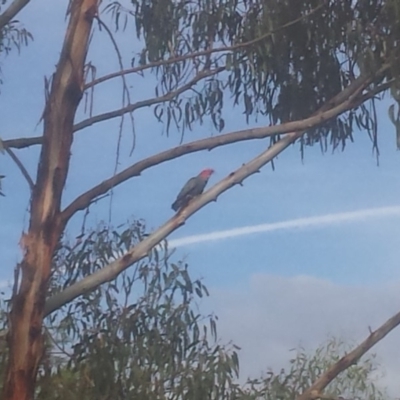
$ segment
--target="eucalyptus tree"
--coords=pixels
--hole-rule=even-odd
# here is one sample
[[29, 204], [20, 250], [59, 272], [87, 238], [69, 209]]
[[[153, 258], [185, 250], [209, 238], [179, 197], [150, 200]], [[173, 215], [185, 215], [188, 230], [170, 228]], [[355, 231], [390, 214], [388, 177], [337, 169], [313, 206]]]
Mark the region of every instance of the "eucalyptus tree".
[[[43, 318], [77, 298], [118, 277], [121, 272], [143, 260], [153, 248], [204, 206], [263, 167], [296, 141], [302, 149], [317, 144], [322, 149], [343, 147], [352, 140], [357, 129], [370, 136], [373, 148], [377, 151], [378, 121], [375, 105], [385, 92], [393, 96], [388, 115], [399, 131], [399, 61], [400, 9], [398, 0], [314, 0], [307, 2], [269, 0], [208, 0], [186, 1], [160, 0], [134, 0], [124, 3], [93, 0], [71, 0], [65, 3], [68, 19], [65, 29], [65, 36], [55, 71], [46, 81], [46, 98], [42, 120], [42, 136], [2, 138], [2, 146], [13, 154], [13, 159], [31, 188], [30, 216], [29, 225], [21, 240], [23, 256], [18, 268], [20, 283], [15, 285], [8, 334], [9, 359], [4, 388], [4, 399], [28, 399], [33, 396], [36, 377], [44, 347], [42, 331]], [[240, 167], [193, 201], [183, 210], [109, 264], [49, 296], [47, 288], [54, 266], [54, 255], [72, 217], [88, 208], [96, 200], [146, 169], [187, 154], [256, 139], [263, 139], [264, 150], [255, 158], [243, 161]], [[250, 128], [189, 141], [139, 161], [85, 191], [64, 206], [66, 183], [75, 137], [87, 128], [111, 119], [129, 116], [134, 126], [134, 112], [144, 107], [152, 107], [155, 118], [164, 123], [166, 131], [179, 130], [184, 140], [191, 129], [209, 120], [222, 133], [231, 103], [243, 112]], [[87, 61], [88, 52], [95, 39], [110, 40], [115, 49], [120, 69], [99, 77], [95, 76], [96, 60]], [[95, 100], [105, 84], [117, 79], [122, 81], [121, 105], [105, 112], [98, 111]], [[399, 316], [395, 316], [354, 353], [328, 375], [335, 376], [398, 324]], [[41, 146], [36, 175], [26, 169], [14, 151], [28, 146]], [[8, 27], [22, 9], [34, 10], [35, 2], [15, 0], [7, 3], [0, 19]], [[156, 77], [152, 96], [145, 98], [131, 88], [131, 83], [143, 76]], [[120, 31], [133, 26], [132, 47], [120, 47], [112, 27]], [[328, 382], [322, 379], [315, 382], [300, 398], [318, 397]], [[124, 54], [136, 53], [128, 67], [123, 64]], [[265, 120], [265, 126], [252, 128], [254, 118]], [[94, 99], [85, 109], [85, 98]], [[118, 142], [121, 132], [116, 131], [114, 139]]]

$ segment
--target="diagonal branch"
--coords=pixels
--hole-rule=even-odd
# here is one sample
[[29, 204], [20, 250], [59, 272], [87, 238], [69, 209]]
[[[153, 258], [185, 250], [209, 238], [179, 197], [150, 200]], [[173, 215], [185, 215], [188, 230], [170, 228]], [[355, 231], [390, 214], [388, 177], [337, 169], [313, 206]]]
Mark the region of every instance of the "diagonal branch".
[[29, 2], [31, 0], [14, 0], [8, 7], [0, 16], [0, 30], [4, 28], [4, 26], [8, 24]]
[[194, 78], [184, 85], [175, 90], [168, 93], [162, 96], [136, 102], [120, 109], [105, 113], [89, 118], [78, 123], [74, 127], [74, 132], [83, 129], [92, 125], [96, 123], [117, 117], [121, 116], [127, 113], [130, 113], [140, 108], [147, 107], [156, 104], [162, 103], [171, 100], [182, 93], [190, 89], [201, 80], [208, 77], [215, 75], [225, 70], [225, 67], [219, 67], [219, 68], [199, 72]]
[[[207, 139], [203, 139], [198, 141], [194, 141], [170, 150], [176, 152], [176, 157], [193, 152], [209, 149], [209, 150], [222, 145], [232, 143], [243, 140], [255, 139], [260, 139], [282, 133], [288, 132], [288, 130], [281, 131], [276, 133], [269, 133], [264, 130], [268, 128], [262, 127], [264, 128], [255, 128], [236, 132], [237, 135], [243, 136], [243, 139], [238, 138], [236, 139], [232, 138], [232, 142], [230, 139], [226, 139], [226, 136], [231, 134], [222, 135]], [[35, 145], [43, 144], [43, 136], [37, 137], [20, 138], [4, 140], [1, 142], [5, 148], [14, 148], [21, 149]], [[138, 102], [133, 105], [136, 109], [158, 103], [155, 99], [152, 99]], [[374, 88], [375, 95], [389, 88], [393, 80], [391, 80]], [[373, 97], [368, 92], [364, 97], [361, 103]], [[79, 125], [85, 121], [83, 121], [74, 126], [75, 131], [85, 128]], [[348, 89], [351, 85], [342, 91], [344, 99]], [[383, 73], [387, 68], [387, 66], [379, 71], [379, 73]], [[352, 83], [359, 82], [359, 80], [364, 78], [359, 77]], [[160, 162], [168, 160], [175, 157], [168, 157]], [[332, 101], [326, 104], [332, 107]], [[113, 115], [109, 118], [117, 117], [119, 115]], [[95, 121], [92, 123], [99, 122], [100, 121]], [[219, 144], [220, 140], [223, 143]], [[166, 101], [170, 100], [169, 97]]]
[[237, 184], [241, 184], [244, 179], [253, 174], [296, 140], [298, 133], [292, 133], [287, 135], [273, 146], [265, 151], [257, 157], [228, 176], [210, 189], [201, 196], [195, 199], [181, 212], [173, 217], [145, 239], [127, 252], [125, 255], [89, 276], [70, 286], [60, 293], [53, 296], [46, 302], [45, 313], [47, 315], [81, 295], [94, 289], [103, 283], [114, 280], [118, 275], [134, 263], [146, 257], [151, 249], [163, 240], [171, 233], [183, 225], [188, 218], [209, 203], [217, 200], [218, 196], [232, 187]]
[[314, 400], [323, 397], [322, 391], [326, 388], [329, 383], [333, 381], [338, 375], [352, 365], [357, 363], [360, 358], [369, 350], [395, 328], [400, 324], [400, 312], [389, 319], [380, 327], [369, 335], [363, 342], [352, 351], [343, 357], [319, 377], [307, 390], [297, 397], [297, 400]]
[[326, 5], [326, 1], [322, 1], [319, 5], [306, 14], [299, 17], [287, 23], [256, 38], [246, 42], [237, 43], [230, 46], [223, 46], [190, 53], [180, 56], [170, 58], [166, 60], [162, 60], [151, 62], [147, 64], [120, 71], [114, 72], [94, 80], [85, 85], [85, 90], [106, 81], [122, 75], [141, 72], [148, 69], [165, 65], [168, 65], [202, 56], [207, 56], [216, 53], [238, 50], [251, 46], [260, 42], [280, 31], [289, 27], [309, 17]]
[[87, 208], [95, 198], [104, 194], [112, 188], [135, 176], [138, 176], [143, 170], [178, 157], [202, 150], [211, 150], [217, 147], [242, 141], [254, 139], [261, 139], [278, 134], [309, 129], [323, 123], [332, 118], [359, 104], [354, 102], [349, 105], [348, 97], [363, 85], [364, 88], [368, 79], [364, 77], [359, 77], [333, 99], [325, 105], [324, 110], [329, 107], [333, 107], [326, 111], [322, 111], [306, 119], [285, 123], [275, 126], [262, 127], [238, 131], [192, 142], [167, 150], [147, 158], [136, 163], [92, 188], [75, 199], [62, 213], [61, 218], [66, 222], [78, 211]]
[[[173, 217], [158, 229], [141, 242], [129, 250], [125, 255], [111, 263], [109, 265], [76, 283], [50, 298], [46, 303], [45, 310], [46, 316], [82, 294], [91, 291], [103, 283], [114, 280], [120, 273], [136, 262], [146, 257], [151, 249], [163, 240], [171, 233], [183, 225], [188, 218], [209, 203], [216, 200], [223, 193], [237, 184], [241, 184], [248, 177], [257, 172], [266, 164], [279, 154], [304, 134], [304, 130], [289, 133], [272, 146], [258, 156], [229, 175], [206, 192], [192, 201], [187, 207]], [[336, 98], [342, 100], [341, 108], [336, 110], [335, 115], [353, 107], [357, 97], [369, 83], [370, 79], [364, 78], [362, 80], [352, 84], [352, 91], [346, 93], [348, 99], [343, 101], [343, 90]], [[318, 112], [316, 124], [321, 116]], [[67, 223], [64, 219], [62, 223]], [[321, 118], [319, 123], [323, 122]]]
[[11, 158], [15, 163], [20, 170], [22, 174], [26, 180], [29, 186], [31, 191], [32, 191], [34, 187], [34, 183], [28, 172], [23, 164], [20, 160], [14, 153], [10, 148], [5, 148], [5, 150]]

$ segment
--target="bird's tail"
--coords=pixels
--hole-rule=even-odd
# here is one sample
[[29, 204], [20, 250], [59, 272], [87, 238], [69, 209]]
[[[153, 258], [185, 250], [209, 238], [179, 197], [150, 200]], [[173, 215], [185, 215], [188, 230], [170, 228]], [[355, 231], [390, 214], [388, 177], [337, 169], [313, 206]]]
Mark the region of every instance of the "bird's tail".
[[174, 211], [177, 212], [181, 207], [181, 202], [178, 198], [172, 205], [173, 206], [171, 206]]

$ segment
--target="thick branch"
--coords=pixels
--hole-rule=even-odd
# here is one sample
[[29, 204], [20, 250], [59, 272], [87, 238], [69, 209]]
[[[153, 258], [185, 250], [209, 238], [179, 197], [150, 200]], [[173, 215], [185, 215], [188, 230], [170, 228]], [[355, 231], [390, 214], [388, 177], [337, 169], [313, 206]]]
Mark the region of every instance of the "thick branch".
[[138, 176], [144, 170], [161, 163], [181, 156], [202, 150], [210, 150], [217, 147], [242, 141], [253, 139], [262, 139], [273, 135], [296, 131], [309, 129], [318, 125], [359, 104], [353, 103], [350, 107], [348, 102], [343, 101], [368, 80], [364, 77], [355, 80], [345, 89], [323, 107], [323, 109], [332, 108], [326, 111], [322, 111], [318, 114], [303, 120], [290, 122], [275, 126], [248, 129], [230, 133], [196, 141], [173, 148], [147, 158], [136, 163], [84, 193], [74, 200], [62, 213], [62, 218], [65, 222], [69, 220], [73, 214], [88, 207], [94, 199], [110, 190], [112, 188], [135, 176]]
[[157, 97], [137, 102], [129, 105], [120, 109], [105, 113], [89, 118], [78, 123], [74, 127], [74, 132], [83, 129], [92, 125], [96, 123], [117, 117], [121, 116], [127, 113], [130, 113], [140, 108], [146, 107], [161, 103], [166, 102], [171, 100], [182, 93], [190, 89], [201, 80], [208, 77], [215, 75], [225, 70], [225, 67], [219, 67], [219, 68], [199, 72], [191, 81], [175, 90], [168, 93], [162, 96]]
[[[131, 265], [145, 257], [151, 249], [163, 240], [171, 233], [184, 224], [187, 219], [211, 201], [216, 201], [220, 195], [235, 185], [242, 183], [244, 179], [257, 172], [266, 164], [270, 161], [303, 135], [304, 131], [300, 130], [286, 135], [271, 147], [215, 185], [201, 196], [195, 199], [181, 212], [176, 215], [141, 242], [131, 249], [122, 257], [100, 270], [72, 285], [51, 298], [46, 302], [45, 313], [47, 315], [84, 293], [92, 290], [104, 283], [113, 280], [123, 271]], [[357, 82], [353, 82], [351, 91], [346, 90], [340, 93], [336, 98], [343, 99], [343, 92], [347, 91], [347, 100], [343, 101], [336, 109], [336, 113], [332, 117], [354, 106], [354, 102], [357, 96], [364, 89], [370, 80], [365, 78]], [[320, 112], [316, 117], [320, 119], [319, 123], [323, 122]]]
[[356, 364], [361, 357], [376, 344], [381, 340], [390, 332], [400, 324], [400, 312], [399, 312], [387, 321], [378, 329], [370, 334], [366, 340], [364, 341], [352, 351], [342, 358], [318, 378], [312, 385], [312, 386], [299, 396], [298, 395], [297, 400], [313, 400], [321, 397], [322, 392], [327, 386], [331, 382], [342, 372], [354, 364]]
[[287, 135], [277, 143], [254, 159], [231, 174], [210, 189], [201, 196], [192, 201], [181, 213], [177, 214], [158, 229], [141, 242], [131, 249], [122, 257], [100, 270], [65, 289], [64, 291], [55, 295], [46, 302], [45, 314], [47, 315], [84, 293], [92, 290], [104, 283], [113, 280], [123, 271], [136, 262], [147, 256], [148, 252], [155, 246], [167, 237], [171, 233], [183, 225], [188, 218], [209, 203], [217, 200], [218, 196], [232, 187], [237, 184], [241, 184], [244, 179], [260, 170], [260, 168], [289, 146], [298, 137], [296, 132]]
[[4, 26], [10, 22], [29, 2], [31, 0], [14, 0], [9, 6], [0, 16], [0, 30], [4, 28]]

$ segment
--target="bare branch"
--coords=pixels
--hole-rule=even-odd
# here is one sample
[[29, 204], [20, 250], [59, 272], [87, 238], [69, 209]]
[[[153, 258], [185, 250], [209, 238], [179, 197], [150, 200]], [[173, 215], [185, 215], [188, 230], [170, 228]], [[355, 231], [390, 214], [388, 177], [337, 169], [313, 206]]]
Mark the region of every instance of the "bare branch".
[[[174, 158], [184, 155], [203, 150], [211, 150], [217, 147], [241, 141], [256, 139], [261, 139], [290, 131], [285, 128], [286, 124], [279, 125], [283, 130], [272, 134], [269, 127], [253, 128], [199, 140], [187, 143], [151, 157], [152, 159], [160, 157], [161, 161], [157, 162], [153, 161], [149, 163], [149, 167]], [[12, 139], [3, 140], [2, 143], [5, 148], [23, 149], [32, 146], [42, 144], [43, 140], [42, 135], [37, 137], [33, 137]], [[388, 89], [393, 81], [392, 79], [391, 81], [383, 84], [373, 89], [375, 95], [376, 95]], [[363, 96], [363, 102], [366, 101], [372, 97], [370, 92], [369, 92]], [[295, 121], [290, 124], [298, 123], [301, 121]], [[147, 166], [140, 170], [141, 171], [147, 168]], [[136, 173], [131, 176], [139, 175]], [[167, 153], [170, 155], [163, 155]]]
[[[103, 283], [114, 280], [120, 273], [136, 262], [144, 258], [151, 250], [155, 246], [163, 240], [171, 233], [183, 225], [188, 218], [209, 203], [217, 200], [218, 196], [237, 184], [241, 184], [248, 177], [257, 172], [266, 164], [279, 154], [304, 134], [304, 130], [289, 133], [272, 146], [266, 150], [257, 157], [230, 174], [224, 179], [200, 196], [196, 198], [184, 209], [173, 217], [158, 229], [141, 242], [129, 250], [125, 255], [111, 263], [109, 265], [65, 289], [64, 291], [55, 295], [46, 302], [45, 311], [45, 315], [47, 315], [84, 293], [91, 291]], [[369, 83], [371, 79], [363, 78], [363, 80], [352, 84], [352, 93], [345, 90], [340, 93], [336, 98], [343, 99], [343, 92], [347, 92], [347, 99], [335, 108], [336, 115], [354, 106], [354, 102], [356, 98]], [[318, 112], [316, 124], [324, 121], [321, 117], [321, 113]], [[62, 224], [66, 223], [64, 211], [62, 218]]]
[[191, 81], [175, 90], [168, 93], [162, 96], [157, 97], [137, 102], [129, 105], [120, 109], [105, 113], [92, 117], [78, 123], [74, 127], [74, 132], [83, 129], [96, 123], [117, 117], [121, 116], [127, 113], [130, 113], [140, 108], [147, 107], [152, 105], [161, 103], [169, 101], [184, 92], [188, 90], [193, 86], [203, 79], [217, 74], [225, 70], [225, 67], [219, 67], [219, 68], [199, 72]]
[[195, 199], [181, 212], [173, 217], [158, 229], [141, 242], [131, 249], [123, 256], [107, 266], [67, 288], [63, 291], [53, 296], [46, 302], [45, 315], [49, 314], [82, 294], [90, 291], [102, 284], [106, 282], [114, 280], [119, 274], [131, 265], [145, 257], [151, 249], [163, 240], [171, 233], [183, 225], [188, 218], [209, 203], [217, 200], [218, 196], [232, 187], [237, 184], [241, 184], [245, 178], [259, 171], [259, 169], [291, 144], [298, 137], [296, 132], [287, 135], [273, 146], [265, 151], [257, 157], [228, 176], [210, 189], [201, 196]]
[[85, 85], [85, 90], [93, 86], [119, 76], [134, 73], [141, 72], [148, 69], [164, 65], [168, 65], [189, 59], [203, 56], [207, 56], [216, 53], [236, 50], [254, 45], [264, 40], [268, 37], [305, 19], [312, 15], [326, 5], [326, 2], [322, 1], [321, 4], [316, 7], [308, 13], [299, 17], [294, 20], [289, 22], [250, 41], [240, 43], [230, 46], [224, 46], [195, 52], [176, 57], [172, 57], [166, 60], [160, 60], [136, 67], [121, 71], [118, 71], [104, 76], [94, 80]]
[[217, 136], [188, 143], [162, 152], [147, 158], [136, 163], [110, 178], [104, 181], [81, 195], [72, 202], [62, 213], [61, 217], [65, 223], [78, 211], [86, 208], [97, 197], [104, 194], [113, 187], [135, 176], [138, 176], [143, 170], [178, 157], [202, 150], [211, 150], [217, 147], [241, 141], [256, 139], [261, 139], [278, 134], [309, 129], [318, 125], [326, 121], [359, 104], [360, 103], [349, 103], [349, 96], [363, 85], [364, 88], [368, 79], [364, 77], [357, 79], [322, 108], [334, 107], [326, 111], [321, 111], [313, 116], [306, 119], [285, 123], [280, 125], [248, 129]]
[[31, 0], [14, 0], [9, 6], [0, 16], [0, 30], [4, 28], [4, 26], [8, 24], [29, 2]]
[[35, 145], [42, 144], [43, 140], [43, 136], [38, 136], [40, 137], [23, 138], [11, 139], [2, 141], [4, 148], [13, 148], [20, 149], [28, 147]]
[[314, 382], [311, 387], [299, 396], [298, 395], [297, 400], [314, 400], [319, 398], [323, 398], [322, 392], [330, 382], [338, 376], [342, 372], [352, 365], [357, 363], [360, 358], [369, 350], [395, 328], [400, 324], [400, 312], [399, 312], [385, 322], [382, 326], [372, 333], [358, 346], [352, 351], [343, 357], [333, 365]]
[[10, 148], [5, 148], [5, 150], [9, 155], [15, 163], [20, 170], [22, 174], [28, 183], [29, 186], [31, 191], [32, 191], [34, 187], [34, 183], [28, 172], [21, 161], [19, 159]]
[[[176, 151], [177, 153], [176, 157], [198, 151], [208, 149], [210, 150], [221, 145], [232, 143], [242, 140], [259, 139], [278, 134], [288, 132], [287, 130], [275, 133], [262, 133], [267, 128], [263, 127], [264, 128], [257, 128], [236, 132], [236, 134], [245, 135], [246, 131], [248, 137], [241, 139], [236, 139], [225, 141], [225, 135], [222, 135], [215, 137], [192, 142], [182, 146], [177, 147], [167, 151]], [[38, 137], [22, 138], [3, 140], [2, 143], [5, 148], [14, 148], [21, 149], [35, 145], [42, 144], [43, 140], [42, 136]], [[376, 95], [388, 89], [393, 81], [391, 80], [380, 85], [373, 89], [374, 95]], [[341, 99], [345, 99], [349, 92], [348, 91], [353, 89], [353, 84], [361, 82], [364, 77], [359, 77], [352, 82], [348, 87], [341, 92]], [[158, 103], [158, 101], [150, 104], [148, 102], [157, 100], [155, 99], [151, 99], [136, 103], [130, 107], [136, 106], [136, 109]], [[362, 103], [373, 97], [371, 94], [373, 92], [369, 92], [363, 95], [362, 101], [360, 100], [357, 105]], [[85, 128], [79, 124], [84, 123], [88, 124], [88, 120], [87, 120], [75, 125], [75, 131]], [[388, 69], [388, 65], [384, 65], [378, 72], [376, 76], [383, 73]], [[181, 152], [184, 148], [188, 149], [193, 147], [195, 149]], [[326, 103], [330, 107], [334, 105], [331, 100], [331, 102]], [[342, 100], [336, 99], [335, 104], [338, 104]], [[162, 161], [166, 161], [174, 157], [169, 157]], [[119, 115], [113, 115], [109, 118], [117, 117]], [[170, 100], [170, 98], [165, 100], [161, 100], [161, 102]], [[207, 140], [210, 142], [205, 143], [203, 142]], [[100, 121], [95, 121], [92, 123], [99, 122]], [[222, 140], [221, 144], [218, 143]]]

